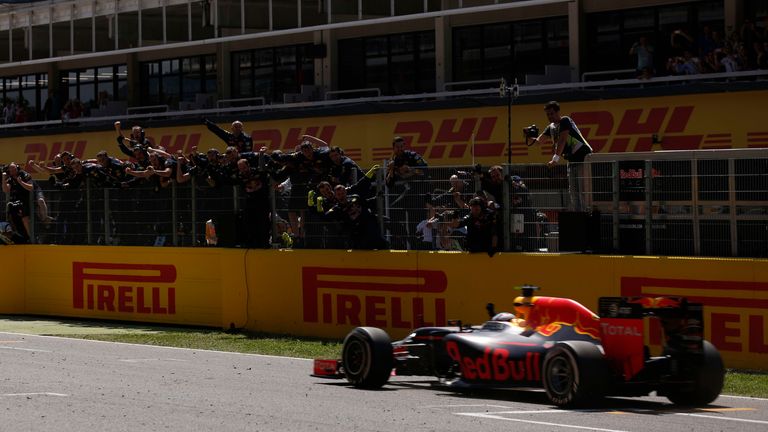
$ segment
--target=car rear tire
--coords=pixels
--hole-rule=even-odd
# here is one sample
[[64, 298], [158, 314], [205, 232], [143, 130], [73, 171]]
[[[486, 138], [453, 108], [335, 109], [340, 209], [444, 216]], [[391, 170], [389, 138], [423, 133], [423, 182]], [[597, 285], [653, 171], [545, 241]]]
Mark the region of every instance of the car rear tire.
[[385, 331], [374, 327], [357, 327], [346, 336], [343, 346], [342, 363], [345, 375], [348, 381], [357, 388], [376, 389], [382, 387], [388, 380], [394, 365], [392, 345], [389, 337]]
[[694, 380], [693, 385], [683, 387], [677, 386], [667, 389], [666, 396], [673, 404], [687, 406], [700, 406], [707, 405], [717, 399], [723, 387], [725, 371], [723, 362], [719, 352], [711, 343], [705, 340], [703, 344], [703, 357], [697, 361], [682, 362], [681, 366], [684, 377]]
[[587, 403], [593, 403], [605, 396], [606, 386], [607, 369], [603, 355], [598, 346], [589, 342], [571, 341], [572, 342], [559, 343], [549, 350], [543, 364], [543, 386], [550, 402], [560, 407], [569, 407], [585, 405]]

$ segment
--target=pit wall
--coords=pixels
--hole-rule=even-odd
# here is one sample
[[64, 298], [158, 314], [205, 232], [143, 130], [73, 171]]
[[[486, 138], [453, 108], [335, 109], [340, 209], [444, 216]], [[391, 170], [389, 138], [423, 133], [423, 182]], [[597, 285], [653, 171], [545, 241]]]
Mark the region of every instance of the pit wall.
[[[367, 325], [385, 328], [393, 338], [403, 337], [415, 326], [445, 323], [448, 318], [478, 324], [487, 319], [486, 303], [494, 303], [497, 311], [510, 311], [517, 292], [512, 287], [528, 283], [542, 287], [541, 295], [570, 297], [596, 311], [599, 296], [637, 295], [650, 296], [668, 295], [685, 297], [705, 305], [705, 336], [719, 348], [728, 367], [768, 370], [768, 260], [501, 253], [492, 257], [482, 254], [386, 251], [378, 252], [111, 247], [28, 246], [0, 247], [1, 270], [6, 281], [0, 301], [0, 313], [40, 315], [204, 326], [327, 338], [341, 338], [354, 326]], [[659, 338], [651, 338], [650, 344], [657, 347]]]

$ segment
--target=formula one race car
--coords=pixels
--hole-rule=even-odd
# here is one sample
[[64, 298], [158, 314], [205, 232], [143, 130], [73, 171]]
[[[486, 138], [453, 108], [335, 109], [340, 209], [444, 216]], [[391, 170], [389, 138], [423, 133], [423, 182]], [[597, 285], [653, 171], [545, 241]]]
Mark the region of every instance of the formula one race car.
[[[678, 405], [705, 405], [715, 400], [722, 389], [725, 370], [720, 354], [711, 343], [703, 339], [703, 306], [678, 297], [602, 297], [599, 301], [599, 316], [575, 301], [563, 298], [532, 296], [537, 287], [523, 286], [522, 295], [515, 299], [515, 313], [494, 313], [492, 304], [488, 305], [490, 320], [480, 327], [465, 326], [459, 321], [450, 321], [448, 327], [424, 327], [416, 329], [404, 339], [393, 343], [383, 330], [372, 327], [357, 327], [345, 337], [341, 360], [314, 360], [314, 376], [345, 378], [355, 387], [373, 389], [384, 386], [392, 374], [404, 376], [435, 376], [450, 387], [459, 389], [482, 388], [543, 387], [549, 400], [557, 406], [580, 406], [591, 403], [605, 396], [644, 396], [654, 391]], [[652, 356], [645, 342], [644, 318], [658, 319], [663, 331], [663, 348], [660, 355]]]

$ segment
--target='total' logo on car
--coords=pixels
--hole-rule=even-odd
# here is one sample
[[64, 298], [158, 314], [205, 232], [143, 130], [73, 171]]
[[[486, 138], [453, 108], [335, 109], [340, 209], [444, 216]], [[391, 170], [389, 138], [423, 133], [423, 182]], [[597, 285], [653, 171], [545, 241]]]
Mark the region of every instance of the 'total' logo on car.
[[176, 282], [177, 274], [175, 265], [73, 262], [72, 273], [73, 285], [72, 290], [73, 308], [109, 312], [155, 314], [166, 314], [171, 315], [176, 313], [175, 287], [171, 285]]

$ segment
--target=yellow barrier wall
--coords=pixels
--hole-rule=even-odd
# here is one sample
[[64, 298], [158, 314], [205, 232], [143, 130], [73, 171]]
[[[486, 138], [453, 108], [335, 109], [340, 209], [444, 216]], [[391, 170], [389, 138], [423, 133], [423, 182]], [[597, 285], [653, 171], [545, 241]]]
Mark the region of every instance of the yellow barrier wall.
[[27, 261], [25, 300], [25, 313], [61, 316], [227, 327], [231, 321], [237, 322], [242, 306], [233, 305], [246, 293], [236, 288], [243, 287], [243, 250], [183, 249], [159, 249], [135, 247], [91, 247], [39, 246], [8, 247], [14, 251], [26, 251]]
[[[506, 162], [507, 134], [507, 107], [503, 105], [488, 107], [300, 118], [283, 120], [245, 121], [245, 129], [253, 136], [255, 148], [265, 146], [271, 149], [293, 150], [303, 134], [315, 135], [329, 143], [343, 147], [348, 155], [365, 168], [391, 156], [391, 138], [396, 135], [402, 135], [412, 148], [422, 154], [430, 165], [464, 165], [472, 163], [493, 164]], [[730, 148], [768, 147], [768, 128], [764, 127], [763, 103], [768, 97], [768, 91], [738, 92], [566, 102], [562, 106], [563, 113], [572, 116], [597, 152], [617, 152]], [[0, 162], [39, 160], [51, 160], [59, 152], [69, 150], [79, 157], [93, 158], [102, 149], [123, 158], [117, 147], [114, 130], [98, 132], [0, 138]], [[539, 145], [527, 147], [522, 138], [522, 128], [531, 124], [546, 125], [542, 104], [512, 106], [512, 158], [514, 163], [542, 163], [550, 159], [552, 148]], [[202, 125], [187, 125], [177, 127], [147, 128], [147, 137], [172, 153], [178, 150], [189, 152], [195, 146], [204, 149], [211, 147], [223, 148], [223, 143]], [[656, 133], [661, 139], [661, 143], [653, 143], [652, 137]]]
[[0, 247], [0, 276], [3, 282], [0, 288], [0, 313], [5, 314], [10, 314], [23, 313], [25, 310], [24, 298], [26, 282], [25, 261], [25, 252], [23, 248], [13, 247]]
[[705, 305], [706, 335], [721, 351], [728, 367], [768, 370], [768, 261], [755, 259], [725, 259], [538, 254], [498, 254], [491, 258], [484, 254], [421, 252], [278, 251], [266, 250], [116, 247], [33, 246], [0, 247], [4, 275], [15, 281], [5, 286], [0, 302], [0, 312], [211, 326], [225, 328], [232, 326], [263, 332], [341, 338], [354, 326], [370, 325], [384, 328], [396, 339], [418, 325], [443, 325], [447, 319], [461, 319], [466, 323], [480, 323], [487, 319], [485, 303], [495, 303], [497, 311], [511, 311], [515, 285], [534, 284], [542, 287], [542, 295], [570, 297], [595, 310], [599, 296], [638, 295], [682, 295]]

